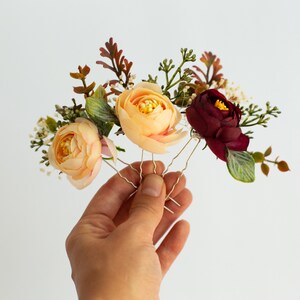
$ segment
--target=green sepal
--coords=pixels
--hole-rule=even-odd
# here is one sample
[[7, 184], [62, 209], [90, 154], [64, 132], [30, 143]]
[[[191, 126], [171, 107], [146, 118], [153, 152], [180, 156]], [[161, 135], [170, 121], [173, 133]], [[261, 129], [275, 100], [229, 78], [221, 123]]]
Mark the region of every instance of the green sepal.
[[255, 178], [255, 161], [253, 157], [249, 152], [245, 151], [234, 151], [227, 149], [227, 166], [228, 170], [232, 177], [239, 181], [247, 183], [254, 182]]
[[101, 86], [99, 86], [93, 95], [87, 98], [86, 99], [86, 103], [85, 108], [87, 113], [91, 119], [96, 125], [102, 135], [107, 136], [110, 132], [114, 124], [120, 126], [119, 121], [112, 108], [107, 102], [105, 89]]

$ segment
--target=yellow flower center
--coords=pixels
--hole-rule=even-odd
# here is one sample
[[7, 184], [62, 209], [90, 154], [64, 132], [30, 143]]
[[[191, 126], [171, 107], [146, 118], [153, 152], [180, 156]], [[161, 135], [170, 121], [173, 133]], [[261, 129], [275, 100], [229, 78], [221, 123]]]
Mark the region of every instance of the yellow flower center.
[[225, 110], [225, 111], [229, 110], [226, 106], [223, 101], [219, 100], [217, 100], [214, 105], [216, 107], [220, 110]]
[[67, 157], [71, 152], [71, 141], [73, 137], [73, 135], [68, 135], [60, 142], [59, 147], [59, 153], [62, 158]]
[[139, 111], [143, 113], [148, 114], [152, 112], [153, 112], [154, 109], [160, 105], [160, 103], [156, 100], [146, 100], [139, 103], [138, 107]]

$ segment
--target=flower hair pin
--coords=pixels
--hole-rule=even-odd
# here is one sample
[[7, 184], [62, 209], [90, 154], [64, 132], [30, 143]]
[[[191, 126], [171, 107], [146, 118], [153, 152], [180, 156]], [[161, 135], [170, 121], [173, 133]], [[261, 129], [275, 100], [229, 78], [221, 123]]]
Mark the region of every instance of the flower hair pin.
[[[165, 75], [163, 84], [159, 83], [158, 76], [148, 75], [148, 78], [138, 83], [134, 82], [136, 78], [131, 72], [133, 63], [127, 59], [111, 37], [104, 47], [100, 48], [101, 60], [95, 62], [114, 73], [114, 78], [98, 85], [94, 82], [88, 83], [89, 66], [78, 67], [78, 71], [70, 73], [71, 77], [80, 81], [80, 85], [73, 87], [74, 92], [82, 96], [80, 105], [73, 97], [72, 104], [65, 106], [56, 105], [56, 117], [39, 118], [31, 143], [31, 148], [42, 153], [41, 163], [47, 167], [51, 166], [67, 176], [70, 182], [79, 189], [85, 188], [93, 181], [99, 172], [103, 161], [115, 170], [119, 175], [136, 189], [137, 186], [118, 171], [117, 163], [129, 165], [143, 178], [142, 167], [145, 151], [150, 152], [155, 173], [156, 169], [154, 154], [166, 154], [169, 147], [187, 138], [187, 141], [180, 151], [173, 157], [162, 175], [166, 174], [176, 159], [184, 153], [192, 142], [194, 143], [177, 180], [166, 198], [179, 205], [171, 196], [174, 189], [187, 167], [191, 157], [196, 151], [201, 141], [205, 143], [204, 148], [209, 148], [216, 157], [225, 163], [232, 177], [243, 182], [253, 182], [255, 178], [255, 164], [260, 164], [261, 171], [268, 177], [270, 169], [269, 165], [274, 164], [282, 173], [289, 170], [288, 164], [283, 160], [269, 158], [273, 149], [269, 147], [264, 151], [249, 151], [248, 148], [254, 133], [249, 127], [261, 126], [266, 127], [272, 117], [277, 118], [280, 113], [279, 109], [267, 102], [264, 109], [248, 101], [243, 92], [220, 73], [222, 68], [219, 58], [210, 52], [203, 52], [199, 65], [190, 65], [197, 60], [193, 50], [181, 49], [181, 63], [176, 67], [172, 59], [166, 59], [160, 62], [158, 70]], [[116, 146], [115, 141], [120, 134], [124, 135], [132, 142], [142, 149], [140, 169], [136, 169], [118, 156], [124, 155], [125, 147]], [[113, 130], [115, 134], [114, 138], [110, 137]]]

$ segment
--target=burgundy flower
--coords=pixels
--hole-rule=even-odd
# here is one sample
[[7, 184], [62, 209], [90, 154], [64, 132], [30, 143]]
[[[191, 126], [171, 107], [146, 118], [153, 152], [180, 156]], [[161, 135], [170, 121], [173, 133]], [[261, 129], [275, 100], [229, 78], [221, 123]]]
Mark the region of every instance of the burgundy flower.
[[226, 162], [226, 148], [236, 151], [246, 151], [249, 143], [249, 137], [241, 132], [239, 125], [241, 114], [241, 110], [235, 105], [226, 99], [226, 97], [215, 89], [211, 89], [205, 91], [196, 97], [186, 111], [186, 114], [188, 121], [194, 130], [199, 133], [200, 136], [205, 139], [208, 146], [216, 156]]

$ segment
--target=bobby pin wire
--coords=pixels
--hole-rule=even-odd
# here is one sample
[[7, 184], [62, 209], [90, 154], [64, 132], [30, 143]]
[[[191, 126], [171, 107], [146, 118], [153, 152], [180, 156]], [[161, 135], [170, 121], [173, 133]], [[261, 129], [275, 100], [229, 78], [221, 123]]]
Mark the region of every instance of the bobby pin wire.
[[[179, 182], [182, 176], [184, 175], [184, 171], [187, 169], [189, 161], [194, 153], [196, 149], [201, 141], [201, 140], [199, 137], [198, 140], [196, 144], [190, 154], [187, 159], [184, 167], [180, 172], [180, 174], [177, 179], [172, 188], [169, 192], [167, 196], [166, 195], [166, 200], [170, 199], [171, 200], [173, 199], [170, 196], [174, 190], [176, 186]], [[177, 156], [178, 157], [179, 155], [191, 140], [193, 138], [191, 138], [185, 146], [181, 150]], [[170, 162], [170, 164], [169, 167], [171, 164]], [[175, 201], [174, 198], [173, 200]]]
[[[134, 184], [134, 183], [124, 176], [123, 176], [119, 170], [106, 160], [103, 161], [114, 170], [115, 170], [117, 174], [129, 184], [133, 186], [135, 190], [135, 191], [130, 194], [129, 198], [130, 198], [137, 192], [138, 186]], [[126, 165], [127, 165], [133, 170], [139, 174], [140, 178], [140, 183], [142, 182], [143, 176], [142, 171], [143, 159], [144, 154], [142, 149], [141, 161], [140, 166], [140, 171], [139, 171], [132, 166], [132, 165], [125, 162], [120, 159], [118, 159], [118, 160]], [[173, 214], [175, 213], [170, 209], [164, 205], [164, 209]], [[170, 197], [169, 199], [171, 200], [175, 203], [177, 203], [174, 199]], [[154, 161], [155, 166], [154, 168], [156, 173], [156, 164]], [[178, 205], [180, 206], [179, 203]]]

